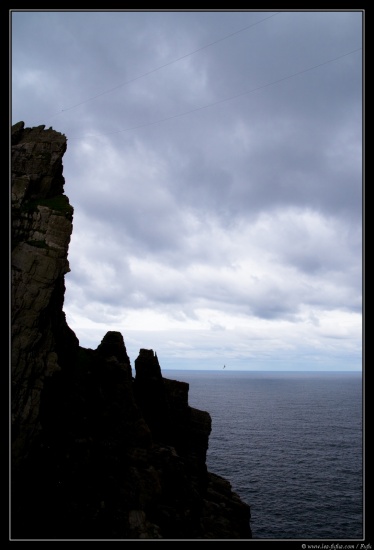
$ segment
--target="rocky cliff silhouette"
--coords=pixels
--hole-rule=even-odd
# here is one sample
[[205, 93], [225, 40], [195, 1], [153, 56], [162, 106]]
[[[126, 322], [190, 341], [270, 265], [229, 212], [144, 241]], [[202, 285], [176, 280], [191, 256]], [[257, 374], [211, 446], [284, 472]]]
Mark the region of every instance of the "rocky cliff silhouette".
[[10, 540], [79, 539], [251, 539], [250, 507], [238, 497], [227, 480], [207, 470], [206, 457], [211, 429], [211, 418], [208, 412], [195, 409], [188, 405], [189, 384], [163, 378], [157, 355], [151, 350], [141, 349], [132, 369], [122, 334], [109, 331], [95, 350], [82, 348], [74, 332], [68, 327], [63, 309], [65, 288], [64, 277], [69, 270], [68, 249], [73, 226], [73, 209], [65, 195], [62, 159], [68, 143], [64, 135], [44, 126], [26, 128], [22, 121], [12, 127], [11, 249], [11, 481]]

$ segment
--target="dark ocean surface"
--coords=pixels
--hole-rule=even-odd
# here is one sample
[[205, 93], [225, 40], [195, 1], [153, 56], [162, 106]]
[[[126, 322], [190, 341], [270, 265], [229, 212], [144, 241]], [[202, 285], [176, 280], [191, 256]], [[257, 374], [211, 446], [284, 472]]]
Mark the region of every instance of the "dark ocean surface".
[[361, 373], [345, 372], [258, 372], [252, 371], [242, 372], [224, 369], [220, 371], [163, 370], [164, 377], [189, 383], [189, 405], [209, 412], [212, 418], [212, 432], [210, 436], [207, 462], [208, 470], [228, 479], [236, 493], [251, 506], [251, 526], [254, 539], [321, 539], [342, 540], [363, 538], [362, 380]]

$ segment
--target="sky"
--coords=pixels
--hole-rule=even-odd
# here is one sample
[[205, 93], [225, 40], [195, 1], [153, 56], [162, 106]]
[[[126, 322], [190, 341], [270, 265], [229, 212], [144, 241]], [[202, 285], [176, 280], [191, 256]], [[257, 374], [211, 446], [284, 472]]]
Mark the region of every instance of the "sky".
[[156, 350], [162, 370], [177, 369], [288, 370], [356, 370], [362, 369], [363, 219], [363, 37], [364, 15], [362, 11], [144, 10], [132, 11], [10, 10], [11, 125], [24, 120], [26, 128], [43, 124], [67, 136], [67, 150], [63, 159], [64, 190], [75, 210], [68, 258], [71, 271], [65, 277], [65, 314], [82, 347], [96, 349], [108, 331], [121, 331], [132, 366], [141, 348]]

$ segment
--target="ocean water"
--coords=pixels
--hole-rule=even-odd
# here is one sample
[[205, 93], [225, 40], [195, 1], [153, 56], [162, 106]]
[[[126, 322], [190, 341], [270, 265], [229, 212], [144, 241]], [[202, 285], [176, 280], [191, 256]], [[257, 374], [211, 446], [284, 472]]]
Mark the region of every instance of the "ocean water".
[[361, 373], [346, 372], [310, 373], [279, 372], [231, 371], [164, 370], [163, 377], [189, 382], [189, 405], [209, 412], [212, 418], [212, 432], [210, 436], [207, 462], [208, 470], [228, 479], [236, 493], [251, 506], [251, 526], [254, 539], [346, 540], [363, 538], [363, 479], [362, 380]]

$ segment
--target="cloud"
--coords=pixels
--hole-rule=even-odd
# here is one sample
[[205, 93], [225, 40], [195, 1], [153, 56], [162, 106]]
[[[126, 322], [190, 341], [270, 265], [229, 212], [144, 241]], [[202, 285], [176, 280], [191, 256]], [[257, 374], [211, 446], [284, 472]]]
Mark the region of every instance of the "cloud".
[[73, 233], [69, 251], [70, 272], [66, 277], [65, 309], [69, 323], [84, 346], [96, 347], [107, 330], [121, 330], [134, 355], [137, 347], [159, 347], [167, 365], [213, 368], [220, 356], [236, 358], [238, 368], [251, 368], [257, 356], [259, 368], [324, 368], [359, 368], [361, 351], [362, 257], [362, 12], [358, 11], [246, 11], [30, 12], [15, 10], [12, 15], [12, 107], [14, 123], [24, 119], [27, 126], [50, 124], [69, 138], [64, 161], [65, 191], [74, 207]]

